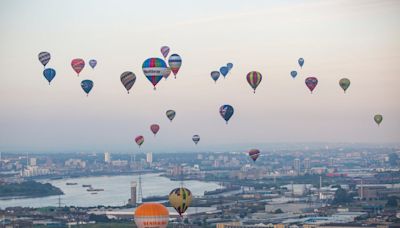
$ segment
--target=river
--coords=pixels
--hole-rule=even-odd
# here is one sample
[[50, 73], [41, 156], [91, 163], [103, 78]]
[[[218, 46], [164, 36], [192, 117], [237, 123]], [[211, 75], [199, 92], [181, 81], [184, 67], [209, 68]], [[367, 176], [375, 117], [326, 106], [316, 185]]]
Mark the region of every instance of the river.
[[[50, 180], [40, 181], [44, 183], [47, 182], [61, 189], [65, 193], [60, 198], [61, 206], [75, 206], [86, 207], [102, 205], [109, 206], [120, 206], [125, 205], [130, 197], [130, 184], [132, 180], [137, 180], [137, 176], [131, 175], [124, 175], [120, 176], [111, 176], [89, 177], [75, 178], [55, 180]], [[167, 178], [160, 176], [160, 174], [144, 174], [142, 177], [142, 187], [143, 197], [168, 195], [172, 189], [180, 186], [180, 181], [172, 181]], [[33, 207], [58, 206], [59, 200], [59, 196], [47, 196], [49, 197], [29, 198], [18, 198], [14, 199], [0, 200], [0, 208], [16, 206]], [[194, 196], [202, 196], [206, 190], [214, 190], [220, 187], [216, 182], [192, 181], [185, 181], [184, 186], [188, 187], [192, 192]], [[87, 184], [92, 185], [93, 188], [98, 188], [105, 189], [96, 194], [86, 191], [87, 188], [82, 187], [83, 184]], [[77, 183], [77, 185], [66, 185], [67, 182]]]

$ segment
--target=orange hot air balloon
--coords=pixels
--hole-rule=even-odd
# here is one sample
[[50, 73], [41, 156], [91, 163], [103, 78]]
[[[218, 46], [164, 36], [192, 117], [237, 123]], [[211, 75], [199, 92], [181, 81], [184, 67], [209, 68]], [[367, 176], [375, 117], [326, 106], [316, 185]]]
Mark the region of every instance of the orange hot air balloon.
[[161, 204], [159, 203], [143, 203], [143, 204], [139, 206], [136, 210], [134, 214], [134, 219], [137, 227], [140, 228], [166, 228], [168, 224], [169, 218], [169, 212], [167, 208]]

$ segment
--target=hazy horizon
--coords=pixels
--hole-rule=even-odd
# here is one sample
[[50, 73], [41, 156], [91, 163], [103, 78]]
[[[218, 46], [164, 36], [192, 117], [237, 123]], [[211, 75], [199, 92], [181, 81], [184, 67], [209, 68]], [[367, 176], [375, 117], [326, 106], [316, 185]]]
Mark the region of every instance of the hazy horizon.
[[[0, 3], [1, 52], [0, 83], [0, 151], [57, 152], [69, 151], [96, 152], [106, 151], [117, 152], [139, 151], [133, 139], [138, 135], [144, 135], [145, 141], [139, 152], [232, 150], [270, 144], [299, 143], [363, 143], [379, 145], [400, 143], [400, 107], [399, 103], [400, 67], [400, 1], [349, 1], [343, 0], [323, 1], [254, 1], [250, 4], [244, 1], [205, 1], [193, 2], [175, 0], [167, 1], [107, 1], [103, 0], [73, 1], [39, 1], [5, 0]], [[183, 61], [176, 80], [172, 76], [160, 82], [155, 92], [140, 68], [147, 57], [161, 57], [160, 47], [167, 44], [173, 53], [179, 54]], [[42, 75], [43, 67], [36, 56], [42, 51], [48, 51], [53, 56], [47, 66], [56, 69], [57, 74], [50, 87]], [[215, 85], [209, 73], [217, 69], [231, 61], [235, 65], [225, 80], [221, 77]], [[120, 81], [120, 74], [129, 70], [136, 74], [136, 82], [128, 96]], [[255, 95], [246, 81], [245, 75], [254, 69], [264, 75]], [[219, 115], [219, 106], [230, 103], [236, 110], [228, 125]], [[86, 66], [78, 78], [70, 66], [71, 59], [85, 58]], [[311, 96], [303, 80], [309, 76], [317, 76], [320, 82]], [[94, 87], [88, 98], [82, 90], [79, 83], [85, 79], [94, 80]], [[345, 76], [352, 81], [346, 95], [339, 86], [338, 81]], [[175, 109], [177, 114], [172, 123], [164, 116], [167, 109]], [[156, 137], [150, 132], [149, 125], [157, 122], [161, 128]], [[377, 113], [383, 114], [383, 123], [378, 127], [372, 118]], [[97, 59], [98, 64], [93, 71], [87, 64], [91, 58]], [[194, 134], [200, 135], [201, 141], [196, 147], [191, 139]], [[301, 70], [297, 63], [299, 56], [306, 60]], [[294, 80], [290, 76], [291, 70], [297, 70], [299, 74]]]

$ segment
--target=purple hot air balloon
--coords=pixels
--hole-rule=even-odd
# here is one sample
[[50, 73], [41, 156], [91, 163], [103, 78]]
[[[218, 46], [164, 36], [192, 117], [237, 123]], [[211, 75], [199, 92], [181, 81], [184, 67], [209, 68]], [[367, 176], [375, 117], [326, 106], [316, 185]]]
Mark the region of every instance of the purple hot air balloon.
[[312, 93], [315, 88], [316, 87], [318, 83], [318, 79], [315, 77], [309, 77], [305, 79], [305, 83], [306, 85], [309, 89], [311, 93]]
[[91, 59], [90, 61], [89, 59], [89, 64], [93, 70], [95, 68], [97, 64], [97, 60], [93, 59]]

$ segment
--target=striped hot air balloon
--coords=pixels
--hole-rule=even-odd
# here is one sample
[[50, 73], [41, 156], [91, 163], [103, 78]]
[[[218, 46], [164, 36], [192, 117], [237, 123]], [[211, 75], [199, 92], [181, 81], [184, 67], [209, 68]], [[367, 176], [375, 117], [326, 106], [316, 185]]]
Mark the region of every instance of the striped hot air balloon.
[[138, 228], [166, 228], [168, 224], [169, 220], [169, 212], [167, 208], [161, 204], [159, 203], [144, 203], [138, 207], [135, 211], [134, 216], [135, 223]]
[[136, 80], [136, 76], [133, 72], [127, 71], [123, 73], [122, 73], [120, 77], [121, 82], [126, 89], [128, 94], [129, 94], [129, 90], [131, 89], [134, 84]]
[[79, 74], [83, 69], [85, 65], [85, 61], [82, 59], [78, 58], [71, 60], [71, 65], [73, 69], [77, 74], [79, 77]]
[[252, 88], [253, 88], [253, 92], [255, 93], [256, 89], [260, 83], [262, 79], [262, 75], [258, 72], [256, 71], [252, 71], [248, 73], [246, 79], [247, 77], [247, 81]]
[[168, 68], [164, 71], [163, 77], [166, 79], [170, 76], [171, 72], [171, 68], [170, 67], [166, 67]]
[[170, 49], [168, 46], [162, 46], [160, 50], [164, 58], [164, 59], [168, 56]]
[[193, 135], [192, 139], [195, 144], [197, 145], [200, 140], [200, 136], [198, 135]]
[[185, 212], [190, 205], [192, 200], [192, 194], [190, 190], [186, 188], [180, 187], [181, 188], [176, 188], [171, 191], [169, 195], [169, 201], [172, 206], [178, 212], [181, 217], [184, 212]]
[[51, 56], [49, 52], [41, 52], [38, 54], [38, 58], [42, 65], [45, 67], [50, 60], [51, 58]]
[[182, 60], [180, 56], [177, 54], [173, 54], [169, 57], [168, 61], [169, 67], [170, 67], [172, 72], [173, 72], [175, 79], [176, 77], [176, 76], [182, 64]]
[[260, 151], [257, 149], [251, 149], [248, 153], [248, 154], [253, 161], [255, 162], [259, 156], [260, 155]]
[[147, 78], [152, 84], [155, 91], [157, 83], [163, 78], [164, 73], [167, 69], [167, 66], [163, 59], [157, 58], [150, 58], [146, 60], [145, 60], [142, 66], [143, 73], [144, 73]]
[[144, 137], [140, 135], [141, 136], [137, 136], [135, 139], [135, 141], [139, 147], [144, 143]]

